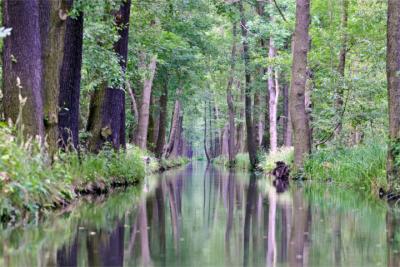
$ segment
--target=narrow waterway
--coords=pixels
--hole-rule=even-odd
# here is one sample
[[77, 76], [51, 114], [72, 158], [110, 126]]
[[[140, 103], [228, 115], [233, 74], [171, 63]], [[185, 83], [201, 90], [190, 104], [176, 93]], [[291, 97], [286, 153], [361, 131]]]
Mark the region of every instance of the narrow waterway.
[[124, 192], [114, 193], [106, 199], [84, 200], [65, 211], [54, 214], [42, 222], [21, 227], [3, 228], [0, 233], [0, 266], [400, 266], [400, 216], [389, 210], [382, 204], [361, 200], [354, 194], [335, 188], [331, 185], [292, 185], [285, 193], [279, 193], [266, 176], [256, 176], [241, 172], [232, 172], [200, 162], [196, 162], [179, 170], [173, 170], [147, 179], [140, 188], [131, 188]]

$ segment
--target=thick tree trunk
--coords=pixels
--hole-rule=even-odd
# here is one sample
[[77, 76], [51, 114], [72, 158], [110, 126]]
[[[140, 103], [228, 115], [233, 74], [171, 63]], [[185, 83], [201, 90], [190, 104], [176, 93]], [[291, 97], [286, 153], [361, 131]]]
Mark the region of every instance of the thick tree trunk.
[[147, 68], [147, 70], [149, 73], [143, 84], [144, 84], [142, 97], [141, 106], [139, 114], [138, 126], [137, 130], [136, 143], [141, 149], [146, 149], [147, 139], [147, 135], [149, 120], [150, 104], [150, 100], [152, 88], [153, 81], [156, 69], [156, 57], [154, 56], [150, 59], [150, 63]]
[[177, 130], [175, 136], [174, 145], [170, 154], [170, 156], [174, 157], [178, 157], [182, 155], [183, 136], [183, 113], [181, 112], [180, 111], [179, 116]]
[[[346, 59], [347, 51], [347, 32], [348, 10], [348, 0], [341, 0], [342, 15], [341, 20], [341, 27], [342, 35], [341, 46], [339, 54], [338, 72], [340, 80], [340, 84], [337, 89], [336, 102], [335, 100], [336, 109], [336, 113], [340, 116], [342, 115], [344, 102], [343, 99], [343, 89], [345, 74]], [[335, 135], [338, 136], [342, 129], [342, 118], [340, 118], [338, 124], [335, 130]]]
[[155, 146], [154, 137], [156, 130], [156, 123], [155, 110], [154, 112], [155, 106], [155, 102], [153, 94], [153, 92], [150, 97], [149, 112], [148, 128], [147, 135], [147, 142], [146, 147], [149, 151], [154, 152], [155, 150]]
[[[34, 0], [19, 1], [9, 0], [4, 0], [2, 9], [3, 15], [3, 26], [7, 28], [12, 28], [12, 34], [4, 39], [3, 56], [3, 102], [4, 114], [6, 119], [23, 126], [25, 136], [44, 136], [43, 111], [43, 105], [41, 92], [42, 80], [41, 44], [40, 40], [39, 17], [39, 10], [38, 1]], [[22, 104], [21, 102], [25, 102], [21, 113], [20, 111]], [[18, 98], [20, 94], [22, 99]]]
[[[271, 152], [275, 152], [277, 149], [277, 110], [279, 95], [279, 89], [276, 82], [277, 78], [277, 73], [272, 66], [268, 66], [268, 80], [269, 102], [269, 128], [270, 150]], [[272, 60], [276, 57], [276, 50], [274, 45], [274, 41], [270, 37], [269, 46], [269, 59]]]
[[70, 18], [67, 19], [67, 23], [64, 46], [64, 56], [60, 74], [60, 89], [59, 102], [60, 110], [58, 116], [59, 133], [62, 147], [64, 147], [71, 145], [75, 148], [78, 148], [79, 138], [79, 117], [80, 95], [80, 86], [82, 61], [83, 29], [83, 14], [80, 14], [76, 19]]
[[394, 0], [388, 0], [387, 43], [387, 70], [388, 92], [389, 118], [389, 142], [387, 162], [387, 177], [390, 191], [396, 192], [400, 192], [400, 170], [398, 162], [400, 158], [399, 148], [400, 144], [400, 78], [398, 74], [400, 70], [400, 1]]
[[[176, 99], [175, 104], [172, 120], [171, 124], [171, 128], [169, 136], [169, 140], [165, 153], [165, 157], [168, 158], [174, 147], [176, 138], [176, 134], [178, 130], [179, 124], [179, 119], [181, 111], [180, 102], [178, 99]], [[178, 98], [180, 94], [180, 89], [177, 95]]]
[[156, 157], [160, 159], [162, 157], [164, 148], [166, 135], [167, 119], [168, 96], [168, 82], [167, 80], [165, 84], [163, 87], [163, 91], [159, 101], [160, 102], [159, 125], [156, 147], [155, 152]]
[[248, 34], [242, 1], [239, 1], [239, 8], [240, 12], [241, 26], [243, 41], [243, 54], [245, 69], [245, 115], [246, 123], [247, 143], [247, 147], [249, 155], [250, 162], [251, 168], [255, 168], [258, 162], [257, 155], [256, 146], [253, 137], [253, 131], [252, 108], [251, 89], [250, 62], [249, 47], [247, 37]]
[[70, 6], [70, 1], [64, 0], [39, 0], [39, 5], [40, 11], [39, 16], [42, 47], [42, 61], [43, 67], [42, 72], [43, 76], [42, 81], [42, 90], [44, 113], [44, 122], [47, 145], [48, 145], [48, 152], [51, 158], [56, 153], [58, 146], [57, 142], [59, 137], [58, 128], [59, 101], [60, 89], [60, 72], [63, 61], [64, 49], [64, 41], [65, 37], [68, 13]]
[[233, 23], [232, 36], [233, 41], [232, 42], [231, 63], [230, 76], [228, 81], [227, 90], [227, 96], [228, 114], [229, 118], [228, 133], [228, 148], [229, 162], [232, 163], [234, 162], [236, 156], [235, 141], [235, 135], [236, 131], [235, 126], [235, 113], [232, 93], [232, 89], [234, 78], [235, 67], [236, 49], [236, 44], [237, 28], [236, 23]]
[[310, 0], [296, 0], [296, 23], [293, 44], [293, 52], [292, 75], [290, 98], [290, 113], [293, 127], [295, 155], [294, 158], [294, 164], [297, 169], [302, 167], [306, 156], [311, 152], [310, 133], [309, 122], [305, 107], [305, 91], [307, 76], [307, 55], [309, 48], [310, 38], [309, 40], [308, 30], [310, 22]]
[[[111, 88], [103, 84], [92, 94], [87, 129], [91, 134], [88, 146], [90, 151], [94, 152], [98, 152], [104, 142], [110, 142], [116, 151], [121, 147], [125, 147], [126, 143], [125, 136], [125, 94], [123, 88]], [[120, 65], [124, 76], [127, 60], [128, 44], [129, 22], [130, 8], [131, 0], [125, 0], [115, 15], [115, 22], [120, 27], [119, 30], [120, 39], [115, 43], [114, 47], [115, 53], [121, 57]]]

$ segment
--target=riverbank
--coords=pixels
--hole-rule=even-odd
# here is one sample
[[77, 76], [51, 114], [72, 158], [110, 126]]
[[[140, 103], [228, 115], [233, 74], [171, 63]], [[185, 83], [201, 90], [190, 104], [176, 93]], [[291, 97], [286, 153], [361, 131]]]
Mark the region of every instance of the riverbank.
[[[385, 170], [387, 147], [384, 143], [376, 140], [372, 140], [356, 146], [350, 147], [344, 146], [340, 148], [328, 147], [314, 151], [312, 155], [306, 160], [303, 170], [296, 174], [292, 173], [292, 175], [305, 180], [334, 184], [344, 188], [350, 189], [377, 198], [379, 195], [379, 188], [387, 189]], [[276, 153], [262, 154], [260, 162], [259, 169], [266, 173], [270, 173], [276, 165], [275, 162], [279, 161], [283, 161], [290, 166], [293, 161], [293, 148], [281, 148]], [[247, 154], [239, 154], [237, 162], [240, 163], [234, 168], [248, 170], [250, 166]], [[228, 167], [228, 160], [224, 157], [217, 157], [212, 164]]]
[[129, 147], [122, 153], [118, 153], [111, 150], [105, 150], [97, 154], [71, 152], [67, 153], [59, 152], [51, 165], [46, 162], [39, 144], [33, 140], [22, 141], [13, 135], [10, 129], [6, 127], [0, 127], [0, 221], [13, 221], [42, 212], [66, 206], [81, 195], [90, 194], [104, 194], [116, 187], [134, 185], [138, 183], [148, 174], [187, 164], [188, 159], [183, 158], [157, 160], [147, 153], [135, 147]]

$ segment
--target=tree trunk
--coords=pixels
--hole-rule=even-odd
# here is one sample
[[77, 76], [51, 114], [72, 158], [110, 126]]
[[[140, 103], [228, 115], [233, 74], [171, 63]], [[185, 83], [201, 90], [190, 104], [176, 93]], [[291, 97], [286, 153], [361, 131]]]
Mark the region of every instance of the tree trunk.
[[[279, 88], [276, 86], [277, 72], [275, 72], [272, 66], [268, 66], [268, 80], [269, 102], [269, 128], [270, 150], [272, 152], [276, 152], [277, 148], [277, 110], [279, 95]], [[276, 56], [276, 51], [272, 37], [271, 37], [269, 41], [269, 60], [273, 60]], [[273, 20], [271, 17], [271, 23]]]
[[243, 143], [244, 137], [244, 124], [242, 121], [244, 117], [244, 110], [243, 106], [244, 98], [244, 91], [243, 87], [240, 86], [240, 81], [238, 81], [237, 84], [238, 89], [240, 92], [240, 97], [239, 102], [241, 103], [239, 111], [239, 123], [237, 124], [236, 135], [236, 154], [244, 151], [244, 147]]
[[44, 122], [47, 145], [48, 145], [48, 152], [51, 158], [56, 152], [58, 147], [57, 142], [59, 137], [58, 128], [59, 99], [60, 91], [60, 72], [63, 61], [64, 47], [64, 41], [65, 37], [68, 13], [70, 6], [66, 0], [39, 0], [39, 8], [40, 10], [39, 17], [42, 47], [42, 62], [43, 66], [42, 73], [42, 89], [44, 118]]
[[155, 146], [154, 137], [156, 130], [156, 123], [155, 110], [154, 112], [155, 106], [155, 102], [153, 94], [153, 92], [150, 97], [149, 112], [148, 128], [147, 135], [147, 142], [146, 146], [149, 151], [154, 152], [155, 150]]
[[[167, 158], [168, 158], [173, 149], [175, 140], [176, 134], [178, 130], [179, 124], [179, 119], [181, 110], [180, 103], [178, 99], [176, 99], [175, 104], [172, 120], [171, 124], [171, 128], [169, 137], [169, 141], [166, 149], [165, 156]], [[180, 89], [177, 94], [177, 97], [179, 97], [180, 93]]]
[[254, 136], [254, 140], [256, 148], [256, 149], [260, 149], [262, 143], [263, 131], [262, 114], [261, 109], [262, 104], [261, 97], [261, 92], [257, 90], [254, 95], [254, 101], [253, 116]]
[[78, 148], [79, 138], [79, 117], [80, 95], [80, 86], [82, 61], [83, 29], [83, 14], [81, 13], [76, 19], [70, 18], [67, 19], [64, 47], [64, 56], [60, 74], [60, 89], [59, 102], [60, 110], [58, 116], [59, 133], [62, 147], [64, 147], [71, 145], [75, 148]]
[[152, 85], [156, 69], [156, 57], [154, 56], [150, 59], [150, 63], [147, 68], [149, 73], [143, 84], [144, 84], [142, 97], [141, 106], [139, 114], [138, 126], [137, 130], [136, 143], [141, 149], [146, 149], [147, 139], [147, 135], [149, 120], [150, 100], [152, 88]]
[[[341, 46], [339, 54], [339, 59], [338, 72], [340, 80], [340, 83], [337, 90], [336, 101], [335, 100], [336, 108], [336, 112], [338, 116], [341, 116], [343, 109], [343, 103], [344, 105], [343, 96], [343, 90], [345, 75], [346, 58], [347, 50], [347, 32], [348, 10], [348, 0], [341, 0], [342, 15], [341, 20], [341, 27], [342, 35]], [[342, 129], [342, 118], [339, 118], [340, 121], [338, 123], [335, 130], [335, 135], [338, 136]]]
[[[4, 39], [3, 56], [3, 101], [4, 115], [6, 119], [23, 126], [25, 136], [44, 136], [43, 111], [43, 104], [41, 95], [42, 75], [41, 48], [39, 22], [39, 9], [38, 2], [34, 0], [19, 1], [9, 0], [4, 0], [2, 9], [3, 13], [3, 26], [7, 28], [12, 28], [12, 34]], [[20, 113], [22, 102], [26, 101]], [[19, 94], [23, 98], [20, 101]]]
[[204, 103], [204, 136], [203, 140], [204, 146], [204, 150], [207, 160], [208, 164], [211, 160], [210, 155], [207, 146], [207, 105], [205, 101]]
[[398, 74], [400, 70], [400, 2], [396, 0], [388, 0], [387, 43], [387, 70], [388, 92], [389, 124], [389, 142], [387, 164], [387, 177], [390, 190], [394, 192], [400, 192], [400, 178], [399, 180], [400, 170], [398, 162], [400, 158], [399, 148], [400, 146], [400, 78]]
[[284, 117], [283, 126], [283, 140], [284, 146], [288, 147], [292, 146], [292, 126], [290, 118], [289, 105], [289, 86], [286, 84], [284, 84], [283, 89], [283, 113]]
[[[121, 147], [125, 147], [126, 143], [125, 136], [125, 94], [123, 88], [115, 88], [109, 87], [105, 84], [102, 84], [92, 95], [90, 102], [90, 108], [87, 129], [91, 134], [88, 146], [89, 150], [93, 152], [98, 152], [103, 145], [104, 142], [110, 142], [116, 151]], [[127, 0], [122, 3], [120, 8], [115, 15], [115, 21], [119, 29], [120, 39], [114, 44], [114, 50], [121, 59], [120, 64], [124, 76], [127, 60], [128, 44], [129, 22], [130, 8], [131, 0]]]
[[235, 141], [235, 113], [232, 93], [232, 89], [234, 78], [235, 67], [236, 49], [236, 44], [237, 28], [236, 23], [233, 23], [232, 36], [233, 41], [232, 42], [231, 63], [230, 72], [231, 74], [228, 81], [227, 90], [227, 96], [228, 114], [229, 118], [228, 135], [228, 149], [229, 161], [231, 165], [234, 161], [236, 156]]
[[162, 156], [165, 143], [166, 134], [167, 120], [168, 95], [168, 82], [167, 80], [165, 84], [163, 87], [163, 91], [159, 101], [160, 103], [159, 124], [159, 126], [157, 140], [155, 152], [156, 157], [160, 159]]
[[297, 0], [296, 9], [296, 23], [293, 44], [293, 52], [292, 75], [290, 98], [290, 113], [292, 121], [294, 138], [294, 148], [295, 152], [294, 161], [295, 168], [302, 168], [306, 156], [311, 152], [310, 133], [308, 116], [305, 107], [305, 89], [307, 77], [307, 55], [309, 48], [309, 40], [308, 30], [310, 22], [310, 0]]
[[250, 62], [249, 47], [247, 37], [248, 34], [242, 1], [239, 1], [239, 7], [241, 23], [241, 27], [243, 40], [243, 54], [245, 69], [245, 115], [246, 123], [247, 143], [247, 147], [249, 155], [250, 162], [251, 168], [255, 168], [258, 162], [257, 155], [256, 146], [253, 137], [253, 131], [252, 108], [251, 89]]

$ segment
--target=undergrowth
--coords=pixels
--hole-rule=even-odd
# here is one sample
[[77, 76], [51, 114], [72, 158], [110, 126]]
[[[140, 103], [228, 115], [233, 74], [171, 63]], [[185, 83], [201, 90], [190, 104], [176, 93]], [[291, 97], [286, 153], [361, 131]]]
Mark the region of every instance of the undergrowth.
[[44, 156], [39, 142], [31, 139], [24, 141], [8, 127], [0, 124], [0, 221], [12, 221], [33, 214], [67, 204], [80, 194], [85, 193], [103, 193], [115, 186], [139, 183], [147, 173], [158, 171], [162, 168], [166, 169], [187, 163], [187, 158], [178, 158], [159, 162], [152, 157], [148, 164], [144, 163], [149, 155], [135, 147], [129, 147], [126, 151], [119, 153], [111, 149], [105, 150], [97, 154], [71, 152], [65, 153], [59, 152], [55, 158], [54, 162], [50, 165]]
[[369, 194], [371, 193], [376, 194], [379, 188], [386, 187], [385, 169], [386, 161], [387, 146], [382, 142], [376, 141], [372, 141], [364, 144], [348, 148], [343, 147], [339, 149], [329, 148], [322, 149], [314, 152], [306, 162], [304, 168], [304, 172], [305, 178], [317, 181], [332, 182], [338, 184], [347, 188], [351, 188], [360, 191], [364, 191]]

